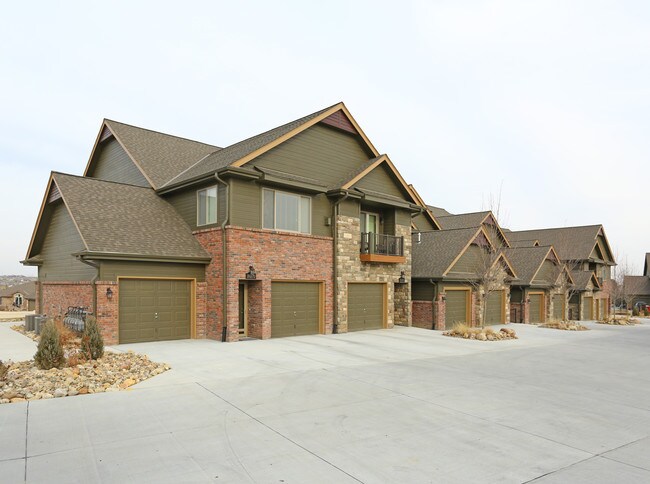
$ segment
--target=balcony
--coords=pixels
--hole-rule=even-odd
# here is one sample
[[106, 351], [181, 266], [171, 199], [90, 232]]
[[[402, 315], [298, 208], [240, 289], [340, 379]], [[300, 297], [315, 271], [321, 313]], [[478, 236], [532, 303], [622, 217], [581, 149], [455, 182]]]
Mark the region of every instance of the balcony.
[[401, 263], [405, 262], [404, 249], [404, 240], [402, 236], [396, 236], [365, 232], [361, 234], [360, 257], [361, 261], [369, 262]]

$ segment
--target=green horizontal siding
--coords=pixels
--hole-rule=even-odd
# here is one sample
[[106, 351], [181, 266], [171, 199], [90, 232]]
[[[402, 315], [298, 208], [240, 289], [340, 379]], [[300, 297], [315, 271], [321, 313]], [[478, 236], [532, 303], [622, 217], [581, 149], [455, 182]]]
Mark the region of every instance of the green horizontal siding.
[[79, 261], [70, 254], [84, 250], [85, 246], [64, 203], [59, 201], [47, 207], [49, 223], [46, 227], [46, 232], [43, 239], [40, 254], [44, 261], [39, 268], [39, 281], [86, 281], [92, 279], [96, 273], [95, 269]]
[[423, 301], [433, 301], [435, 296], [435, 286], [427, 281], [412, 281], [412, 300]]
[[355, 136], [327, 126], [317, 124], [297, 135], [260, 156], [246, 166], [259, 166], [317, 180], [328, 186], [333, 186], [338, 184], [358, 168], [369, 160], [373, 155], [365, 150], [361, 141]]
[[151, 186], [146, 179], [116, 139], [112, 137], [100, 144], [91, 163], [90, 177], [110, 181], [145, 187]]
[[362, 190], [366, 189], [372, 191], [404, 199], [405, 200], [410, 200], [410, 198], [403, 188], [400, 187], [400, 184], [391, 171], [385, 164], [378, 166], [356, 183], [354, 187]]
[[471, 245], [454, 265], [448, 273], [469, 274], [475, 274], [482, 269], [485, 264], [484, 251], [479, 247], [475, 245]]
[[533, 281], [534, 284], [552, 284], [555, 282], [553, 280], [556, 274], [557, 268], [556, 264], [549, 260], [545, 260], [542, 265], [535, 277]]
[[[226, 215], [226, 197], [227, 191], [223, 185], [219, 185], [213, 181], [208, 183], [204, 183], [183, 191], [173, 193], [165, 198], [175, 209], [192, 230], [219, 227]], [[197, 226], [197, 191], [213, 186], [218, 186], [217, 199], [217, 222], [213, 224]]]
[[261, 215], [262, 203], [261, 199], [262, 191], [260, 185], [254, 182], [245, 180], [233, 179], [230, 181], [231, 191], [230, 197], [231, 205], [230, 210], [231, 216], [229, 224], [232, 225], [250, 228], [262, 228], [262, 219]]
[[100, 275], [99, 280], [106, 281], [116, 281], [118, 277], [140, 277], [147, 278], [151, 277], [170, 278], [194, 278], [200, 282], [205, 281], [205, 266], [201, 264], [161, 263], [153, 262], [139, 262], [117, 261], [102, 261], [100, 267]]

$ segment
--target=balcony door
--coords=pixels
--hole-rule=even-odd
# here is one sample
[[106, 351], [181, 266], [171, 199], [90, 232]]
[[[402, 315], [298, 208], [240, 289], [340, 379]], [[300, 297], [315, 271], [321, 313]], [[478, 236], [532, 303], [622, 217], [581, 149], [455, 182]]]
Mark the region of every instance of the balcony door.
[[361, 227], [361, 233], [378, 233], [379, 222], [379, 218], [378, 214], [367, 212], [362, 211], [360, 215]]

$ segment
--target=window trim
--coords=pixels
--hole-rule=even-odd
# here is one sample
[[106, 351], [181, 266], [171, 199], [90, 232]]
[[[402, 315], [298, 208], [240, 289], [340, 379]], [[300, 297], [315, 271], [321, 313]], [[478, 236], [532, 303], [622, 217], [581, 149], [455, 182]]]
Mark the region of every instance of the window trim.
[[366, 230], [368, 223], [368, 219], [367, 221], [369, 215], [375, 216], [375, 224], [376, 232], [372, 232], [374, 233], [378, 233], [379, 235], [380, 225], [380, 214], [376, 212], [367, 211], [363, 210], [360, 210], [360, 226], [361, 224], [361, 220], [362, 218], [366, 218], [365, 225], [366, 223]]
[[[312, 197], [307, 195], [271, 188], [263, 188], [261, 200], [262, 205], [261, 216], [261, 223], [262, 229], [307, 235], [312, 235]], [[309, 226], [306, 232], [300, 231], [301, 230], [296, 231], [288, 229], [277, 228], [276, 223], [276, 205], [277, 207], [276, 196], [277, 193], [281, 193], [297, 197], [299, 199], [306, 198], [309, 202]], [[273, 193], [273, 228], [269, 228], [265, 227], [264, 214], [265, 216], [265, 199], [264, 192], [268, 191]], [[299, 202], [298, 207], [298, 224], [300, 227], [301, 215], [301, 205]]]
[[[218, 196], [219, 190], [218, 185], [211, 186], [196, 190], [196, 223], [197, 227], [200, 227], [217, 224], [219, 219], [218, 210]], [[199, 193], [210, 190], [215, 188], [215, 221], [211, 222], [201, 223], [200, 218], [200, 198]], [[206, 208], [206, 219], [207, 217], [207, 206]]]

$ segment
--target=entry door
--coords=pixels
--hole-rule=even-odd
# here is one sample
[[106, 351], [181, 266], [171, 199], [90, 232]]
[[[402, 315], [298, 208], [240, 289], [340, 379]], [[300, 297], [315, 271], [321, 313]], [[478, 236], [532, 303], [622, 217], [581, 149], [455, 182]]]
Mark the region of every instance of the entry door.
[[560, 295], [553, 295], [553, 316], [555, 320], [560, 320], [564, 319], [563, 313], [564, 305], [564, 296]]
[[239, 334], [246, 336], [247, 334], [247, 287], [245, 282], [240, 282], [239, 285]]

